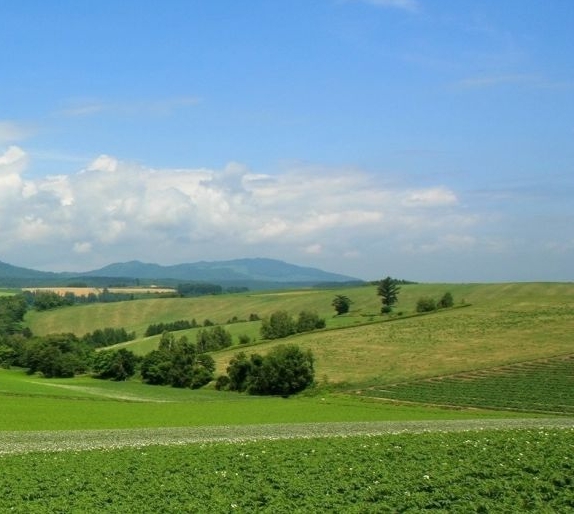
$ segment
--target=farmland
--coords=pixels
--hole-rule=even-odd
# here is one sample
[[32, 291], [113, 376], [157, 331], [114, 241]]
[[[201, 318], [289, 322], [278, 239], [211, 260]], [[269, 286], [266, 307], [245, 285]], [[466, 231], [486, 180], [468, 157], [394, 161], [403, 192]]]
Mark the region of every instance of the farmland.
[[372, 387], [361, 393], [367, 396], [410, 401], [419, 403], [478, 407], [496, 409], [509, 409], [574, 415], [574, 354], [570, 355], [511, 365], [467, 373], [410, 382], [392, 384], [382, 387]]
[[517, 430], [490, 430], [359, 436], [247, 442], [237, 439], [229, 442], [73, 451], [12, 454], [1, 457], [3, 473], [0, 477], [0, 510], [4, 512], [210, 512], [391, 512], [433, 510], [453, 512], [566, 512], [574, 509], [572, 493], [574, 431], [570, 429], [537, 428]]
[[[36, 335], [69, 331], [81, 335], [99, 328], [115, 327], [137, 332], [137, 339], [121, 345], [142, 354], [158, 346], [159, 336], [143, 337], [147, 325], [184, 319], [211, 320], [233, 333], [234, 346], [212, 353], [220, 373], [237, 351], [264, 353], [281, 341], [261, 341], [258, 321], [247, 321], [253, 312], [262, 318], [281, 308], [294, 315], [303, 310], [314, 310], [327, 319], [326, 329], [289, 337], [287, 341], [314, 352], [317, 388], [291, 398], [257, 397], [205, 388], [195, 391], [146, 385], [137, 380], [113, 382], [82, 376], [71, 379], [47, 379], [15, 369], [0, 370], [0, 466], [0, 511], [23, 512], [93, 511], [116, 512], [201, 511], [208, 506], [211, 512], [388, 512], [431, 509], [453, 512], [498, 511], [566, 512], [574, 509], [572, 490], [574, 434], [572, 380], [574, 313], [573, 284], [421, 284], [404, 286], [392, 316], [379, 316], [380, 302], [372, 285], [345, 289], [233, 294], [200, 298], [160, 298], [62, 308], [45, 312], [28, 312], [25, 322]], [[418, 316], [414, 311], [418, 297], [437, 297], [450, 290], [456, 307]], [[336, 317], [330, 302], [335, 294], [345, 294], [353, 300], [351, 313]], [[199, 328], [175, 332], [193, 341]], [[238, 337], [246, 333], [254, 342], [239, 346]]]

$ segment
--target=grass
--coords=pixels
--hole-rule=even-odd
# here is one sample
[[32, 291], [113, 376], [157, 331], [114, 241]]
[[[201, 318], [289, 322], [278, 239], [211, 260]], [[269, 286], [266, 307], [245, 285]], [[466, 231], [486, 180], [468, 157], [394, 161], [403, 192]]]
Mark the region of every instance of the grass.
[[398, 407], [367, 399], [335, 395], [294, 397], [287, 399], [271, 397], [256, 397], [232, 393], [218, 392], [210, 389], [194, 391], [146, 385], [136, 381], [121, 383], [99, 380], [88, 377], [80, 377], [73, 379], [44, 379], [15, 370], [0, 370], [0, 398], [2, 405], [0, 420], [0, 430], [63, 430], [224, 425], [235, 425], [279, 423], [444, 419], [470, 419], [478, 416], [501, 417], [506, 415], [494, 411], [467, 409], [461, 410], [406, 405]]
[[[574, 284], [435, 284], [403, 286], [396, 311], [405, 313], [391, 322], [379, 322], [379, 302], [373, 287], [326, 291], [267, 292], [195, 299], [157, 299], [67, 308], [45, 313], [30, 312], [26, 321], [36, 334], [73, 331], [79, 335], [109, 326], [136, 330], [141, 337], [148, 324], [194, 318], [222, 323], [235, 316], [246, 320], [251, 312], [263, 316], [281, 308], [295, 315], [303, 308], [327, 317], [330, 329], [288, 339], [315, 353], [319, 394], [286, 399], [252, 397], [208, 389], [196, 391], [147, 386], [136, 381], [117, 383], [88, 378], [47, 380], [16, 370], [0, 370], [0, 429], [7, 438], [29, 435], [28, 431], [71, 430], [110, 435], [109, 429], [128, 429], [127, 439], [134, 429], [150, 430], [149, 440], [159, 442], [167, 427], [226, 427], [232, 433], [255, 425], [288, 424], [284, 431], [302, 422], [312, 438], [314, 423], [426, 420], [462, 420], [475, 430], [462, 433], [428, 433], [225, 444], [186, 444], [115, 449], [112, 441], [105, 449], [80, 451], [65, 446], [69, 433], [61, 432], [62, 453], [32, 453], [0, 456], [0, 512], [156, 512], [160, 511], [263, 512], [382, 512], [435, 510], [446, 512], [504, 511], [563, 512], [572, 510], [572, 429], [477, 430], [476, 421], [492, 418], [503, 423], [537, 415], [460, 407], [452, 408], [387, 402], [354, 394], [327, 392], [333, 382], [382, 387], [399, 382], [419, 383], [419, 379], [466, 372], [466, 380], [450, 380], [445, 390], [454, 393], [481, 369], [508, 364], [512, 372], [517, 362], [571, 354], [574, 323]], [[440, 297], [447, 290], [470, 306], [417, 317], [408, 317], [420, 296]], [[353, 300], [353, 313], [334, 318], [330, 302], [335, 294], [345, 294]], [[238, 348], [213, 353], [221, 372]], [[238, 323], [227, 328], [253, 334], [258, 323]], [[283, 340], [247, 346], [246, 351], [264, 351]], [[133, 348], [154, 347], [158, 338], [133, 342]], [[521, 391], [533, 384], [531, 375], [521, 377]], [[540, 377], [556, 374], [554, 368], [540, 370]], [[557, 388], [544, 393], [552, 403]], [[563, 382], [557, 395], [569, 394]]]

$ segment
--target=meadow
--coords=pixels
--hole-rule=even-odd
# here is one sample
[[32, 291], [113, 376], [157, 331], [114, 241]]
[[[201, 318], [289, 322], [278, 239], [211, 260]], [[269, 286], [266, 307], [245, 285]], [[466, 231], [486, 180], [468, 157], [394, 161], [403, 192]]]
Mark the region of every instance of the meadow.
[[[145, 385], [136, 380], [117, 383], [85, 377], [47, 380], [17, 369], [0, 370], [0, 467], [0, 512], [49, 512], [391, 512], [433, 510], [441, 512], [574, 512], [572, 450], [574, 443], [571, 391], [574, 317], [574, 284], [420, 284], [403, 286], [393, 316], [379, 316], [380, 301], [373, 286], [331, 290], [278, 291], [197, 298], [165, 298], [69, 307], [47, 312], [29, 312], [25, 321], [35, 334], [71, 331], [79, 335], [107, 326], [136, 331], [137, 339], [124, 345], [141, 354], [156, 347], [159, 337], [142, 337], [149, 324], [184, 319], [220, 323], [233, 333], [234, 346], [212, 354], [221, 373], [237, 351], [263, 353], [278, 343], [291, 342], [314, 352], [317, 386], [309, 392], [288, 398], [254, 397], [206, 388], [195, 391]], [[253, 312], [263, 317], [281, 308], [296, 316], [302, 310], [314, 310], [327, 319], [326, 329], [271, 342], [259, 339], [259, 321], [228, 323], [233, 317], [246, 321]], [[439, 297], [448, 290], [454, 297], [456, 307], [418, 316], [414, 311], [418, 297]], [[353, 300], [351, 313], [336, 317], [330, 302], [335, 294], [344, 294]], [[241, 346], [236, 342], [240, 334], [248, 334], [255, 342]], [[174, 333], [194, 339], [197, 329]], [[540, 409], [541, 401], [552, 408]]]

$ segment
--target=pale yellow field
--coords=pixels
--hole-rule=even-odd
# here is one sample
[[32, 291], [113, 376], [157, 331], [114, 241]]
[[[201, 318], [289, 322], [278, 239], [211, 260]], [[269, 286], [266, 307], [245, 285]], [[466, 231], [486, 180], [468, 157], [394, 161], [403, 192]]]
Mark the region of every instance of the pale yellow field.
[[[92, 293], [95, 294], [99, 294], [103, 292], [103, 288], [85, 287], [40, 287], [36, 288], [24, 288], [23, 291], [29, 291], [33, 292], [38, 291], [42, 292], [47, 291], [51, 291], [63, 296], [67, 293], [72, 293], [77, 296], [86, 296]], [[142, 294], [151, 293], [170, 293], [175, 292], [175, 289], [170, 288], [140, 287], [124, 287], [120, 288], [108, 288], [107, 290], [111, 293], [118, 293], [133, 294], [144, 293]]]

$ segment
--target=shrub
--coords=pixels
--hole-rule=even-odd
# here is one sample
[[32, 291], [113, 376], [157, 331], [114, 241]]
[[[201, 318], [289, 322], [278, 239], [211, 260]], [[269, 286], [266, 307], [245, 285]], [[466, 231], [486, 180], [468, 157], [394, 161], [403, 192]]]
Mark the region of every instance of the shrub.
[[261, 336], [265, 339], [272, 339], [283, 338], [296, 333], [296, 323], [286, 311], [276, 311], [268, 318], [263, 318], [260, 332], [261, 330]]
[[417, 302], [416, 311], [420, 313], [429, 312], [433, 311], [437, 309], [437, 305], [434, 299], [429, 297], [421, 297]]
[[302, 351], [297, 345], [280, 345], [273, 348], [265, 357], [255, 353], [248, 358], [244, 352], [240, 352], [231, 360], [227, 369], [229, 383], [220, 377], [221, 385], [233, 391], [246, 391], [250, 394], [259, 395], [275, 395], [288, 396], [303, 390], [314, 383], [314, 360], [311, 351]]
[[437, 308], [441, 309], [444, 308], [449, 308], [453, 306], [454, 305], [454, 301], [451, 293], [450, 292], [446, 292], [439, 300], [437, 304]]
[[325, 320], [319, 317], [317, 313], [308, 311], [302, 311], [299, 315], [296, 326], [297, 333], [311, 331], [318, 329], [325, 328]]

